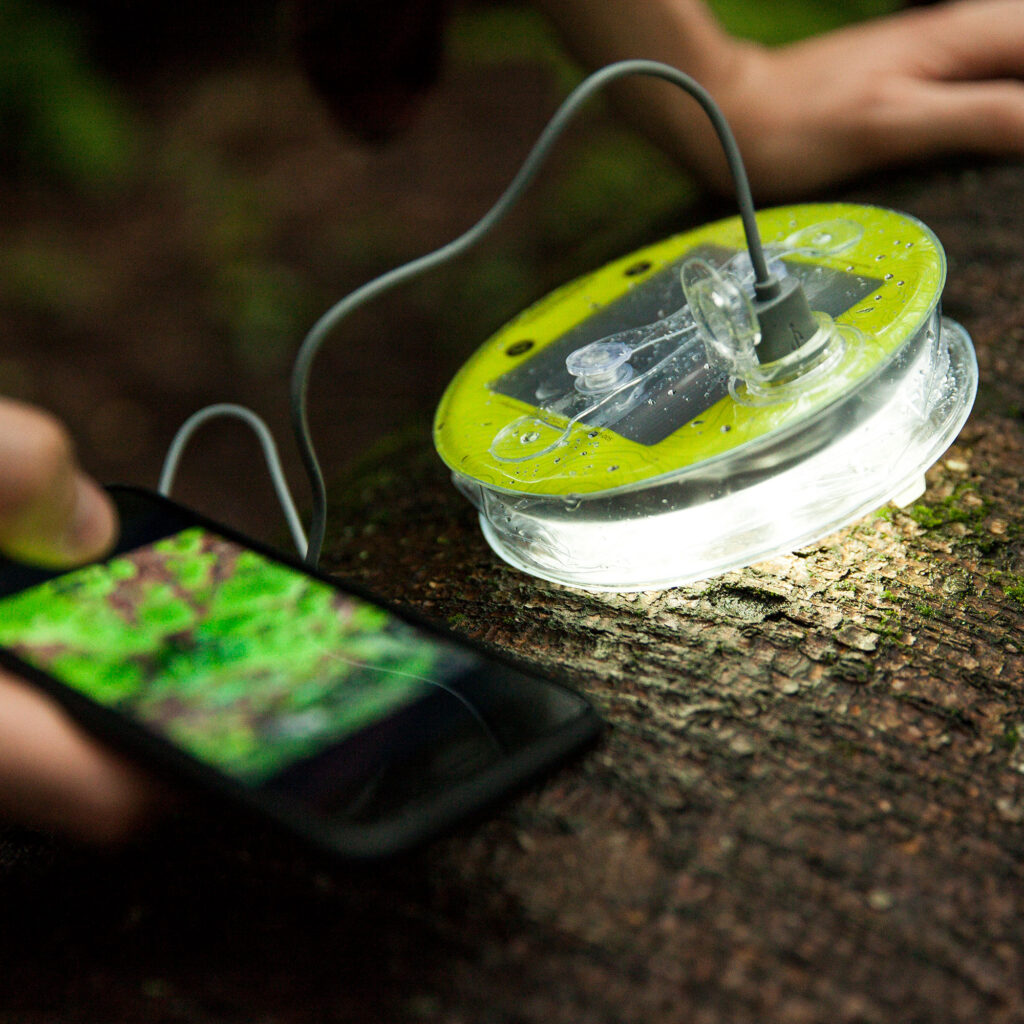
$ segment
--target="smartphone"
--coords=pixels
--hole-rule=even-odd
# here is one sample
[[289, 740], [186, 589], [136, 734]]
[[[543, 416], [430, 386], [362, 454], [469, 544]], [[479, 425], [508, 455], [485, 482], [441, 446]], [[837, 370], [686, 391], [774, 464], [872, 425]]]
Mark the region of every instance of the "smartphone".
[[121, 522], [120, 542], [110, 558], [81, 568], [55, 573], [0, 561], [0, 661], [59, 700], [87, 728], [153, 768], [270, 819], [321, 848], [350, 859], [373, 859], [401, 852], [426, 841], [549, 771], [597, 737], [601, 722], [589, 703], [570, 688], [523, 666], [494, 656], [351, 586], [345, 586], [156, 494], [135, 488], [112, 487]]

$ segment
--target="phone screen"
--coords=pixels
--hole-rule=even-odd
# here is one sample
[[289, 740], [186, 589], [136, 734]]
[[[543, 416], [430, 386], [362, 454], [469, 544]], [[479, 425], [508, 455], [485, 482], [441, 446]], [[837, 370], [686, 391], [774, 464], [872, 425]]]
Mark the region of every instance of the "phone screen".
[[284, 799], [292, 808], [337, 823], [378, 822], [502, 765], [509, 757], [579, 718], [586, 705], [572, 692], [520, 672], [407, 621], [376, 604], [203, 525], [174, 523], [168, 534], [119, 552], [111, 559], [22, 587], [8, 585], [0, 601], [0, 645], [46, 677], [124, 718], [251, 791]]

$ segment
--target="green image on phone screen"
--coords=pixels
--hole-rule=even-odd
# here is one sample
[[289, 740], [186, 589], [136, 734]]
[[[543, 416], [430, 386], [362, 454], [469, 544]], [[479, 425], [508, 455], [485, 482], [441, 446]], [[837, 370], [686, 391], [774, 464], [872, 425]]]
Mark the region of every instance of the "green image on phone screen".
[[101, 563], [76, 570], [0, 600], [0, 643], [25, 661], [95, 701], [131, 716], [198, 758], [254, 786], [435, 691], [479, 663], [477, 656], [418, 630], [384, 610], [197, 526]]

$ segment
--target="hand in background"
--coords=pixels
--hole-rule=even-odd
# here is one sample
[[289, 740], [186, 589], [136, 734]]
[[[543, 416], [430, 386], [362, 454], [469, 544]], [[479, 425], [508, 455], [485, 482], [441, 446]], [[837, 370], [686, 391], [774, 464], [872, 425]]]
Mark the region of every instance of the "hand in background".
[[[720, 104], [737, 137], [756, 197], [773, 200], [804, 196], [864, 172], [892, 164], [958, 153], [1004, 156], [1024, 155], [1024, 2], [1020, 0], [968, 0], [912, 9], [773, 49], [727, 36], [697, 0], [612, 0], [597, 6], [586, 0], [536, 0], [558, 24], [569, 48], [589, 67], [631, 57], [665, 61], [695, 76]], [[732, 189], [714, 133], [696, 104], [664, 84], [637, 79], [623, 82], [616, 98], [630, 119], [717, 191]]]
[[[126, 836], [141, 822], [154, 801], [154, 787], [139, 772], [95, 742], [67, 717], [56, 704], [19, 679], [0, 671], [0, 814], [15, 821], [100, 841], [110, 841]], [[72, 444], [64, 428], [48, 414], [17, 403], [0, 399], [0, 552], [20, 560], [50, 567], [72, 566], [100, 556], [113, 544], [117, 529], [115, 512], [104, 491], [78, 469]]]

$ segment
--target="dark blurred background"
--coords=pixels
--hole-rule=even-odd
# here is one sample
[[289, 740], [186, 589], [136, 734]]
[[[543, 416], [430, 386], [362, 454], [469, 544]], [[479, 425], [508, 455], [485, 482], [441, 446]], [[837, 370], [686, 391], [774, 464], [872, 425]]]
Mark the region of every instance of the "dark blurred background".
[[[71, 426], [86, 466], [101, 479], [155, 485], [165, 449], [179, 423], [205, 403], [230, 400], [250, 405], [271, 423], [301, 505], [307, 494], [288, 427], [287, 387], [291, 361], [306, 330], [336, 299], [382, 271], [446, 242], [472, 224], [499, 195], [562, 96], [581, 77], [541, 19], [527, 4], [487, 2], [452, 3], [435, 62], [429, 26], [405, 45], [422, 54], [404, 82], [416, 103], [394, 102], [371, 77], [378, 65], [320, 2], [135, 3], [131, 0], [3, 0], [0, 20], [0, 393], [50, 407]], [[476, 253], [379, 301], [344, 325], [315, 364], [310, 416], [329, 478], [360, 458], [387, 458], [387, 438], [409, 429], [427, 432], [434, 405], [457, 367], [494, 329], [549, 288], [644, 243], [683, 228], [702, 212], [694, 186], [678, 169], [595, 103], [570, 134], [519, 210]], [[264, 539], [283, 540], [282, 521], [254, 440], [241, 425], [227, 421], [204, 427], [184, 460], [175, 496]], [[797, 0], [769, 5], [720, 0], [714, 7], [732, 30], [773, 43], [893, 7], [882, 0], [842, 3]]]

